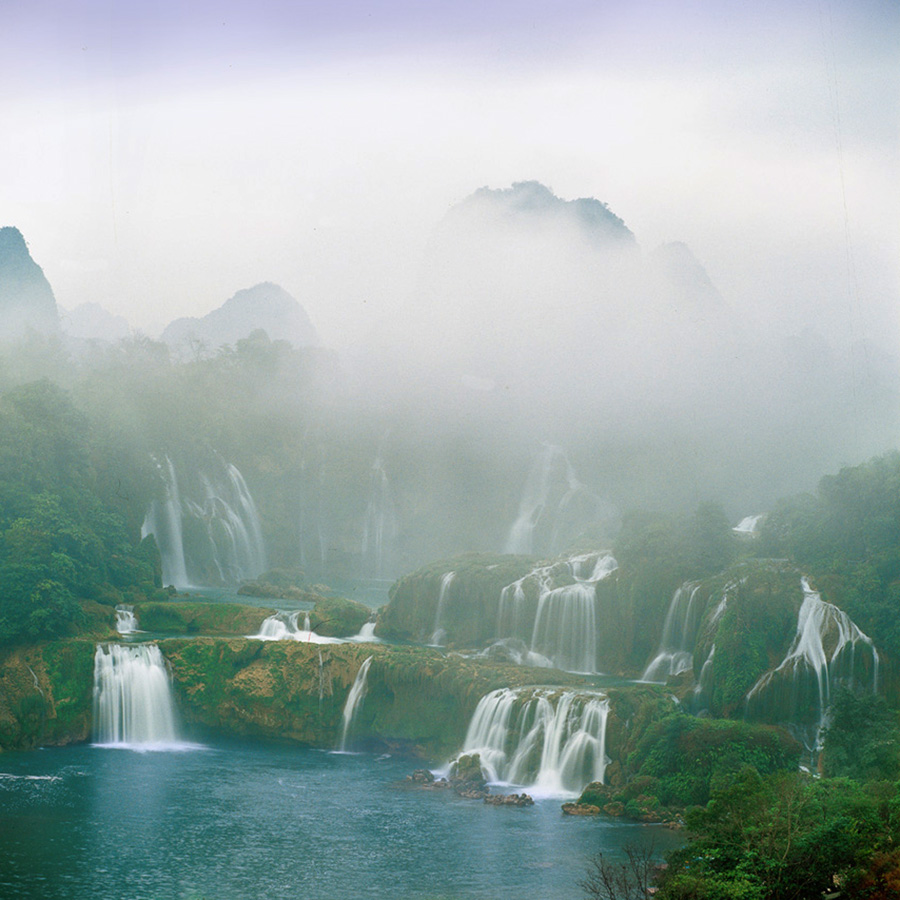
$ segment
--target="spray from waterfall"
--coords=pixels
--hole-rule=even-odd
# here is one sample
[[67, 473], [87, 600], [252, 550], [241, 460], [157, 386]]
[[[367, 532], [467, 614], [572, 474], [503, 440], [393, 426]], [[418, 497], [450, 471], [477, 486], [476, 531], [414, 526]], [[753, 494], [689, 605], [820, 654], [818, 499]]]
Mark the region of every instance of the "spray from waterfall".
[[259, 632], [246, 637], [253, 639], [267, 641], [274, 641], [289, 640], [307, 643], [322, 644], [343, 643], [343, 639], [318, 635], [311, 627], [309, 613], [303, 613], [304, 619], [302, 629], [298, 624], [301, 611], [280, 611], [266, 618], [261, 624]]
[[365, 697], [367, 688], [367, 677], [373, 657], [369, 656], [361, 666], [352, 685], [343, 709], [342, 720], [342, 728], [339, 746], [340, 752], [347, 752], [348, 740], [354, 719]]
[[606, 731], [609, 709], [609, 699], [601, 693], [543, 688], [502, 688], [489, 693], [480, 700], [468, 728], [461, 755], [478, 753], [490, 781], [524, 786], [535, 795], [563, 796], [578, 794], [588, 782], [603, 781], [607, 764], [606, 747]]

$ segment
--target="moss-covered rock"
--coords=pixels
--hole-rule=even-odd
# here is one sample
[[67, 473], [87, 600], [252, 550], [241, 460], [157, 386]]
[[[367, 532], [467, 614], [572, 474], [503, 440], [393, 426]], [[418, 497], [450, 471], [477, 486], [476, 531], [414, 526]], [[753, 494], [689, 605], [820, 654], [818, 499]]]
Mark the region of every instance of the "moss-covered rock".
[[245, 635], [256, 633], [265, 618], [273, 614], [274, 610], [228, 603], [220, 603], [196, 601], [176, 601], [142, 603], [136, 604], [134, 611], [141, 629], [148, 632], [167, 634]]
[[310, 613], [310, 623], [312, 630], [323, 636], [334, 637], [349, 637], [357, 634], [372, 615], [372, 610], [359, 602], [337, 596], [331, 597], [318, 596], [313, 609]]

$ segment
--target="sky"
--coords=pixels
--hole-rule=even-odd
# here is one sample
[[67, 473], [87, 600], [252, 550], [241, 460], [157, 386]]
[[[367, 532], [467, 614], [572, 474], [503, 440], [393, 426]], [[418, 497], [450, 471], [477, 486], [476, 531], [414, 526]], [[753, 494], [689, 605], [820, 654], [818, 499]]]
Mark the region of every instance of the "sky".
[[266, 280], [280, 283], [303, 304], [327, 346], [349, 347], [386, 322], [402, 327], [402, 311], [415, 291], [419, 260], [432, 230], [450, 208], [479, 187], [505, 188], [521, 180], [539, 180], [565, 199], [596, 196], [625, 221], [645, 251], [672, 240], [687, 242], [726, 299], [751, 322], [799, 331], [811, 326], [833, 341], [871, 336], [896, 348], [900, 333], [900, 10], [896, 0], [781, 2], [584, 2], [580, 0], [336, 2], [120, 2], [116, 0], [0, 0], [0, 224], [19, 227], [65, 309], [96, 301], [151, 335], [176, 316], [206, 314], [241, 289]]

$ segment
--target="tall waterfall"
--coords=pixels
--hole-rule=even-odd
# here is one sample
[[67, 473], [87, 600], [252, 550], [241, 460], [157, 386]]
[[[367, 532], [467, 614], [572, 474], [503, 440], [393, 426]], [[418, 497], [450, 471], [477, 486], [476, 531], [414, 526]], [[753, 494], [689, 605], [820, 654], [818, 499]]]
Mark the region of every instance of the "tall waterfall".
[[524, 486], [517, 517], [511, 526], [504, 548], [504, 553], [531, 555], [556, 554], [587, 525], [596, 520], [604, 504], [579, 481], [564, 451], [557, 445], [544, 444], [531, 467]]
[[342, 729], [339, 747], [340, 752], [347, 752], [348, 739], [354, 718], [366, 695], [368, 673], [373, 657], [369, 656], [361, 666], [352, 685], [343, 709], [342, 720]]
[[675, 591], [667, 614], [659, 647], [655, 656], [650, 662], [641, 677], [640, 681], [665, 683], [668, 678], [693, 668], [693, 648], [706, 604], [697, 600], [700, 589], [699, 583], [685, 583]]
[[384, 465], [383, 458], [379, 455], [374, 462], [370, 473], [369, 496], [365, 515], [361, 551], [364, 564], [364, 574], [377, 578], [383, 578], [390, 574], [392, 564], [393, 546], [397, 530], [397, 519], [389, 480]]
[[164, 583], [182, 587], [201, 584], [234, 584], [257, 576], [266, 569], [266, 555], [258, 511], [244, 479], [237, 467], [216, 457], [210, 469], [196, 473], [197, 490], [192, 493], [181, 490], [172, 461], [167, 456], [165, 466], [159, 466], [165, 486], [165, 500], [152, 502], [145, 519], [141, 535], [154, 535], [160, 552]]
[[184, 542], [182, 530], [182, 510], [177, 480], [172, 462], [167, 456], [165, 467], [159, 466], [164, 482], [164, 501], [152, 500], [140, 532], [143, 538], [153, 534], [160, 552], [163, 584], [179, 587], [189, 586], [184, 550]]
[[453, 570], [441, 575], [441, 580], [435, 616], [434, 624], [430, 641], [431, 645], [442, 645], [446, 639], [446, 632], [442, 625], [447, 594], [456, 574]]
[[531, 652], [547, 659], [554, 666], [571, 672], [594, 673], [597, 667], [597, 612], [596, 591], [598, 583], [609, 576], [617, 567], [616, 560], [607, 553], [594, 553], [576, 556], [550, 565], [536, 568], [526, 576], [502, 589], [498, 615], [497, 637], [501, 640], [512, 638], [526, 641]]
[[478, 753], [490, 781], [527, 786], [531, 792], [548, 795], [577, 794], [589, 782], [603, 780], [607, 761], [605, 747], [609, 700], [601, 693], [546, 688], [502, 688], [489, 693], [480, 700], [470, 723], [461, 754]]
[[97, 645], [94, 660], [94, 684], [93, 695], [94, 739], [99, 745], [129, 747], [140, 749], [164, 749], [179, 746], [171, 687], [163, 658], [156, 644], [123, 645]]
[[822, 599], [804, 577], [802, 584], [804, 599], [800, 608], [796, 633], [784, 660], [774, 669], [764, 674], [747, 694], [747, 717], [788, 724], [802, 738], [810, 750], [820, 747], [823, 727], [826, 723], [831, 694], [838, 682], [875, 691], [878, 687], [879, 656], [871, 639], [861, 631], [843, 611]]

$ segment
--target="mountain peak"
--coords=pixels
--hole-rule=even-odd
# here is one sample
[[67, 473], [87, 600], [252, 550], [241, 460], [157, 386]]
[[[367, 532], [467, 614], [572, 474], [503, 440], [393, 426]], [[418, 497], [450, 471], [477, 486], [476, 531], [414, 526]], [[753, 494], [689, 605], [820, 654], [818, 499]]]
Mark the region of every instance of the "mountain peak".
[[54, 294], [40, 266], [32, 259], [25, 240], [18, 228], [8, 226], [0, 228], [0, 320], [4, 337], [20, 336], [29, 330], [41, 332], [55, 332], [58, 327], [58, 314]]

